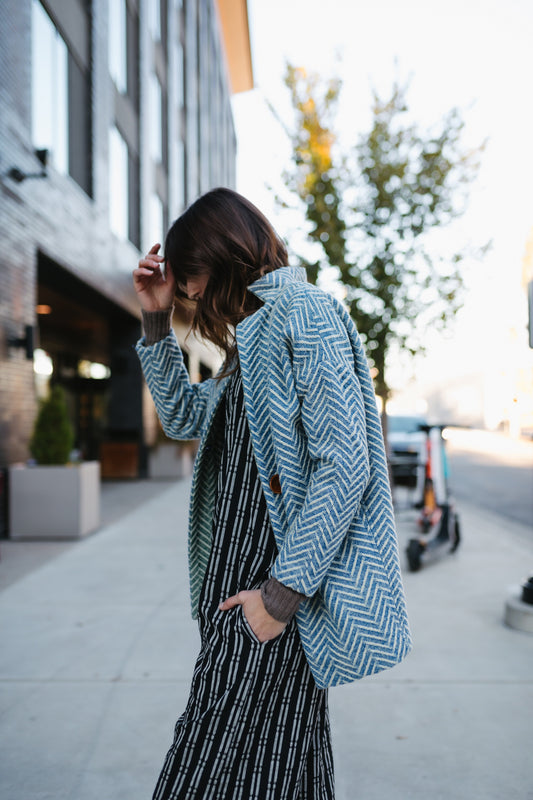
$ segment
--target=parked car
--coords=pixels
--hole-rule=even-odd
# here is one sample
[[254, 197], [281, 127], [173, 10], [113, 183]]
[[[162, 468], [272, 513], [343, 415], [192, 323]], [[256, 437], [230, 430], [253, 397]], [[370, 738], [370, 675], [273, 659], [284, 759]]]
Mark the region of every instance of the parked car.
[[393, 484], [415, 488], [423, 477], [426, 460], [427, 438], [427, 421], [424, 417], [415, 415], [387, 415], [387, 436], [388, 452]]

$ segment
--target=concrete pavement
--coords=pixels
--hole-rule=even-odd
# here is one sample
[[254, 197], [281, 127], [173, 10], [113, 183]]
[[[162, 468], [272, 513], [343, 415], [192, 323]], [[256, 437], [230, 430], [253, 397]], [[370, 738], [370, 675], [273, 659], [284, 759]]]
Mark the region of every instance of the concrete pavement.
[[[85, 541], [60, 546], [42, 563], [44, 544], [2, 542], [0, 569], [0, 797], [4, 800], [149, 800], [176, 721], [184, 706], [199, 642], [196, 627], [189, 614], [186, 554], [186, 527], [189, 481], [147, 489], [139, 506], [139, 487], [125, 485], [108, 506], [108, 524]], [[330, 691], [338, 800], [533, 800], [532, 726], [533, 694], [533, 636], [506, 628], [502, 621], [507, 587], [533, 571], [533, 540], [524, 528], [462, 503], [460, 509], [464, 539], [458, 553], [404, 575], [415, 646], [413, 653], [393, 671]], [[406, 507], [397, 511], [401, 548], [415, 530], [415, 513]], [[15, 545], [34, 557], [27, 556], [23, 570], [13, 549]]]

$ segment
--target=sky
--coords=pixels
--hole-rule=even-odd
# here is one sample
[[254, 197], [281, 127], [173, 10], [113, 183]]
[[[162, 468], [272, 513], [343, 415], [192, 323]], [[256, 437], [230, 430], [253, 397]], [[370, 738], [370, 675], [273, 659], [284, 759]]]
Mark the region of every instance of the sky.
[[[391, 369], [392, 382], [400, 389], [407, 376], [431, 383], [441, 377], [505, 361], [510, 338], [526, 341], [527, 306], [521, 280], [523, 255], [533, 226], [533, 2], [527, 0], [449, 0], [445, 4], [433, 0], [327, 0], [248, 0], [255, 89], [234, 97], [233, 105], [238, 141], [238, 188], [264, 211], [284, 238], [293, 237], [299, 218], [281, 213], [274, 203], [274, 190], [282, 188], [282, 170], [290, 165], [290, 146], [283, 124], [291, 126], [293, 118], [288, 93], [283, 83], [286, 62], [329, 76], [340, 76], [344, 82], [336, 121], [339, 140], [347, 148], [370, 125], [371, 87], [387, 95], [395, 78], [411, 81], [407, 98], [414, 121], [425, 127], [435, 123], [452, 107], [459, 107], [466, 122], [464, 144], [474, 147], [487, 139], [481, 170], [471, 190], [468, 212], [447, 234], [466, 244], [480, 245], [492, 240], [491, 250], [483, 262], [465, 263], [466, 298], [464, 307], [446, 337], [428, 335], [430, 357]], [[268, 109], [268, 102], [276, 108], [276, 116]]]

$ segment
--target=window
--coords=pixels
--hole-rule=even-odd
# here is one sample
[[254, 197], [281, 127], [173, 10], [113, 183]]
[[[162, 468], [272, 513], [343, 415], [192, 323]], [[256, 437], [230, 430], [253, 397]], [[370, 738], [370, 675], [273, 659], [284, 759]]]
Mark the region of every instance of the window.
[[123, 136], [116, 126], [111, 126], [109, 134], [109, 222], [112, 232], [118, 237], [124, 240], [129, 239], [136, 247], [140, 247], [139, 190], [139, 165], [138, 160], [130, 150]]
[[173, 157], [174, 169], [174, 184], [173, 188], [175, 192], [174, 201], [176, 205], [173, 213], [177, 214], [182, 212], [185, 207], [185, 189], [184, 185], [185, 175], [185, 149], [183, 139], [179, 139], [173, 142], [174, 159]]
[[152, 194], [150, 198], [149, 216], [150, 222], [150, 232], [149, 234], [151, 243], [159, 242], [162, 244], [164, 240], [164, 210], [162, 201], [157, 194]]
[[119, 93], [128, 97], [133, 105], [133, 110], [138, 114], [139, 90], [139, 39], [138, 16], [136, 10], [124, 0], [109, 0], [108, 59], [109, 72]]
[[140, 236], [140, 199], [139, 138], [139, 25], [137, 5], [126, 0], [108, 0], [109, 18], [109, 49], [108, 56], [109, 72], [120, 97], [115, 96], [114, 109], [114, 124], [109, 133], [109, 222], [112, 231], [123, 240], [128, 239], [138, 247]]
[[113, 126], [110, 130], [109, 137], [109, 216], [110, 228], [115, 235], [124, 240], [128, 239], [129, 231], [129, 169], [128, 148], [126, 143], [117, 128]]
[[150, 154], [155, 163], [161, 163], [163, 159], [163, 111], [162, 88], [158, 78], [153, 72], [150, 77], [150, 135], [149, 140]]
[[77, 32], [74, 37], [69, 19], [65, 19], [65, 29], [61, 35], [39, 0], [32, 0], [32, 134], [33, 145], [38, 149], [47, 149], [50, 153], [50, 161], [58, 171], [73, 178], [88, 195], [92, 195], [91, 90], [90, 49], [90, 19], [88, 12], [76, 20]]
[[32, 137], [35, 148], [49, 149], [51, 162], [58, 171], [68, 175], [69, 161], [68, 112], [68, 51], [66, 45], [38, 0], [33, 0], [32, 11]]
[[126, 0], [109, 0], [109, 29], [108, 48], [109, 71], [118, 91], [124, 95], [127, 91], [127, 27]]

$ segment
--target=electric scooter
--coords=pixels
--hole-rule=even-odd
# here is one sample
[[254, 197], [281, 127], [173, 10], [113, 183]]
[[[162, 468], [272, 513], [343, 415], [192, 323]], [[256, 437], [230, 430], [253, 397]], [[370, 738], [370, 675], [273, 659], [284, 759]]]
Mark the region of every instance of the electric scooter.
[[408, 566], [411, 571], [418, 571], [424, 562], [438, 556], [444, 552], [455, 552], [459, 546], [461, 535], [459, 520], [449, 488], [449, 467], [445, 449], [445, 441], [442, 434], [443, 426], [425, 426], [423, 429], [426, 434], [426, 460], [422, 496], [414, 506], [420, 508], [420, 514], [417, 520], [421, 535], [409, 540], [406, 550]]

